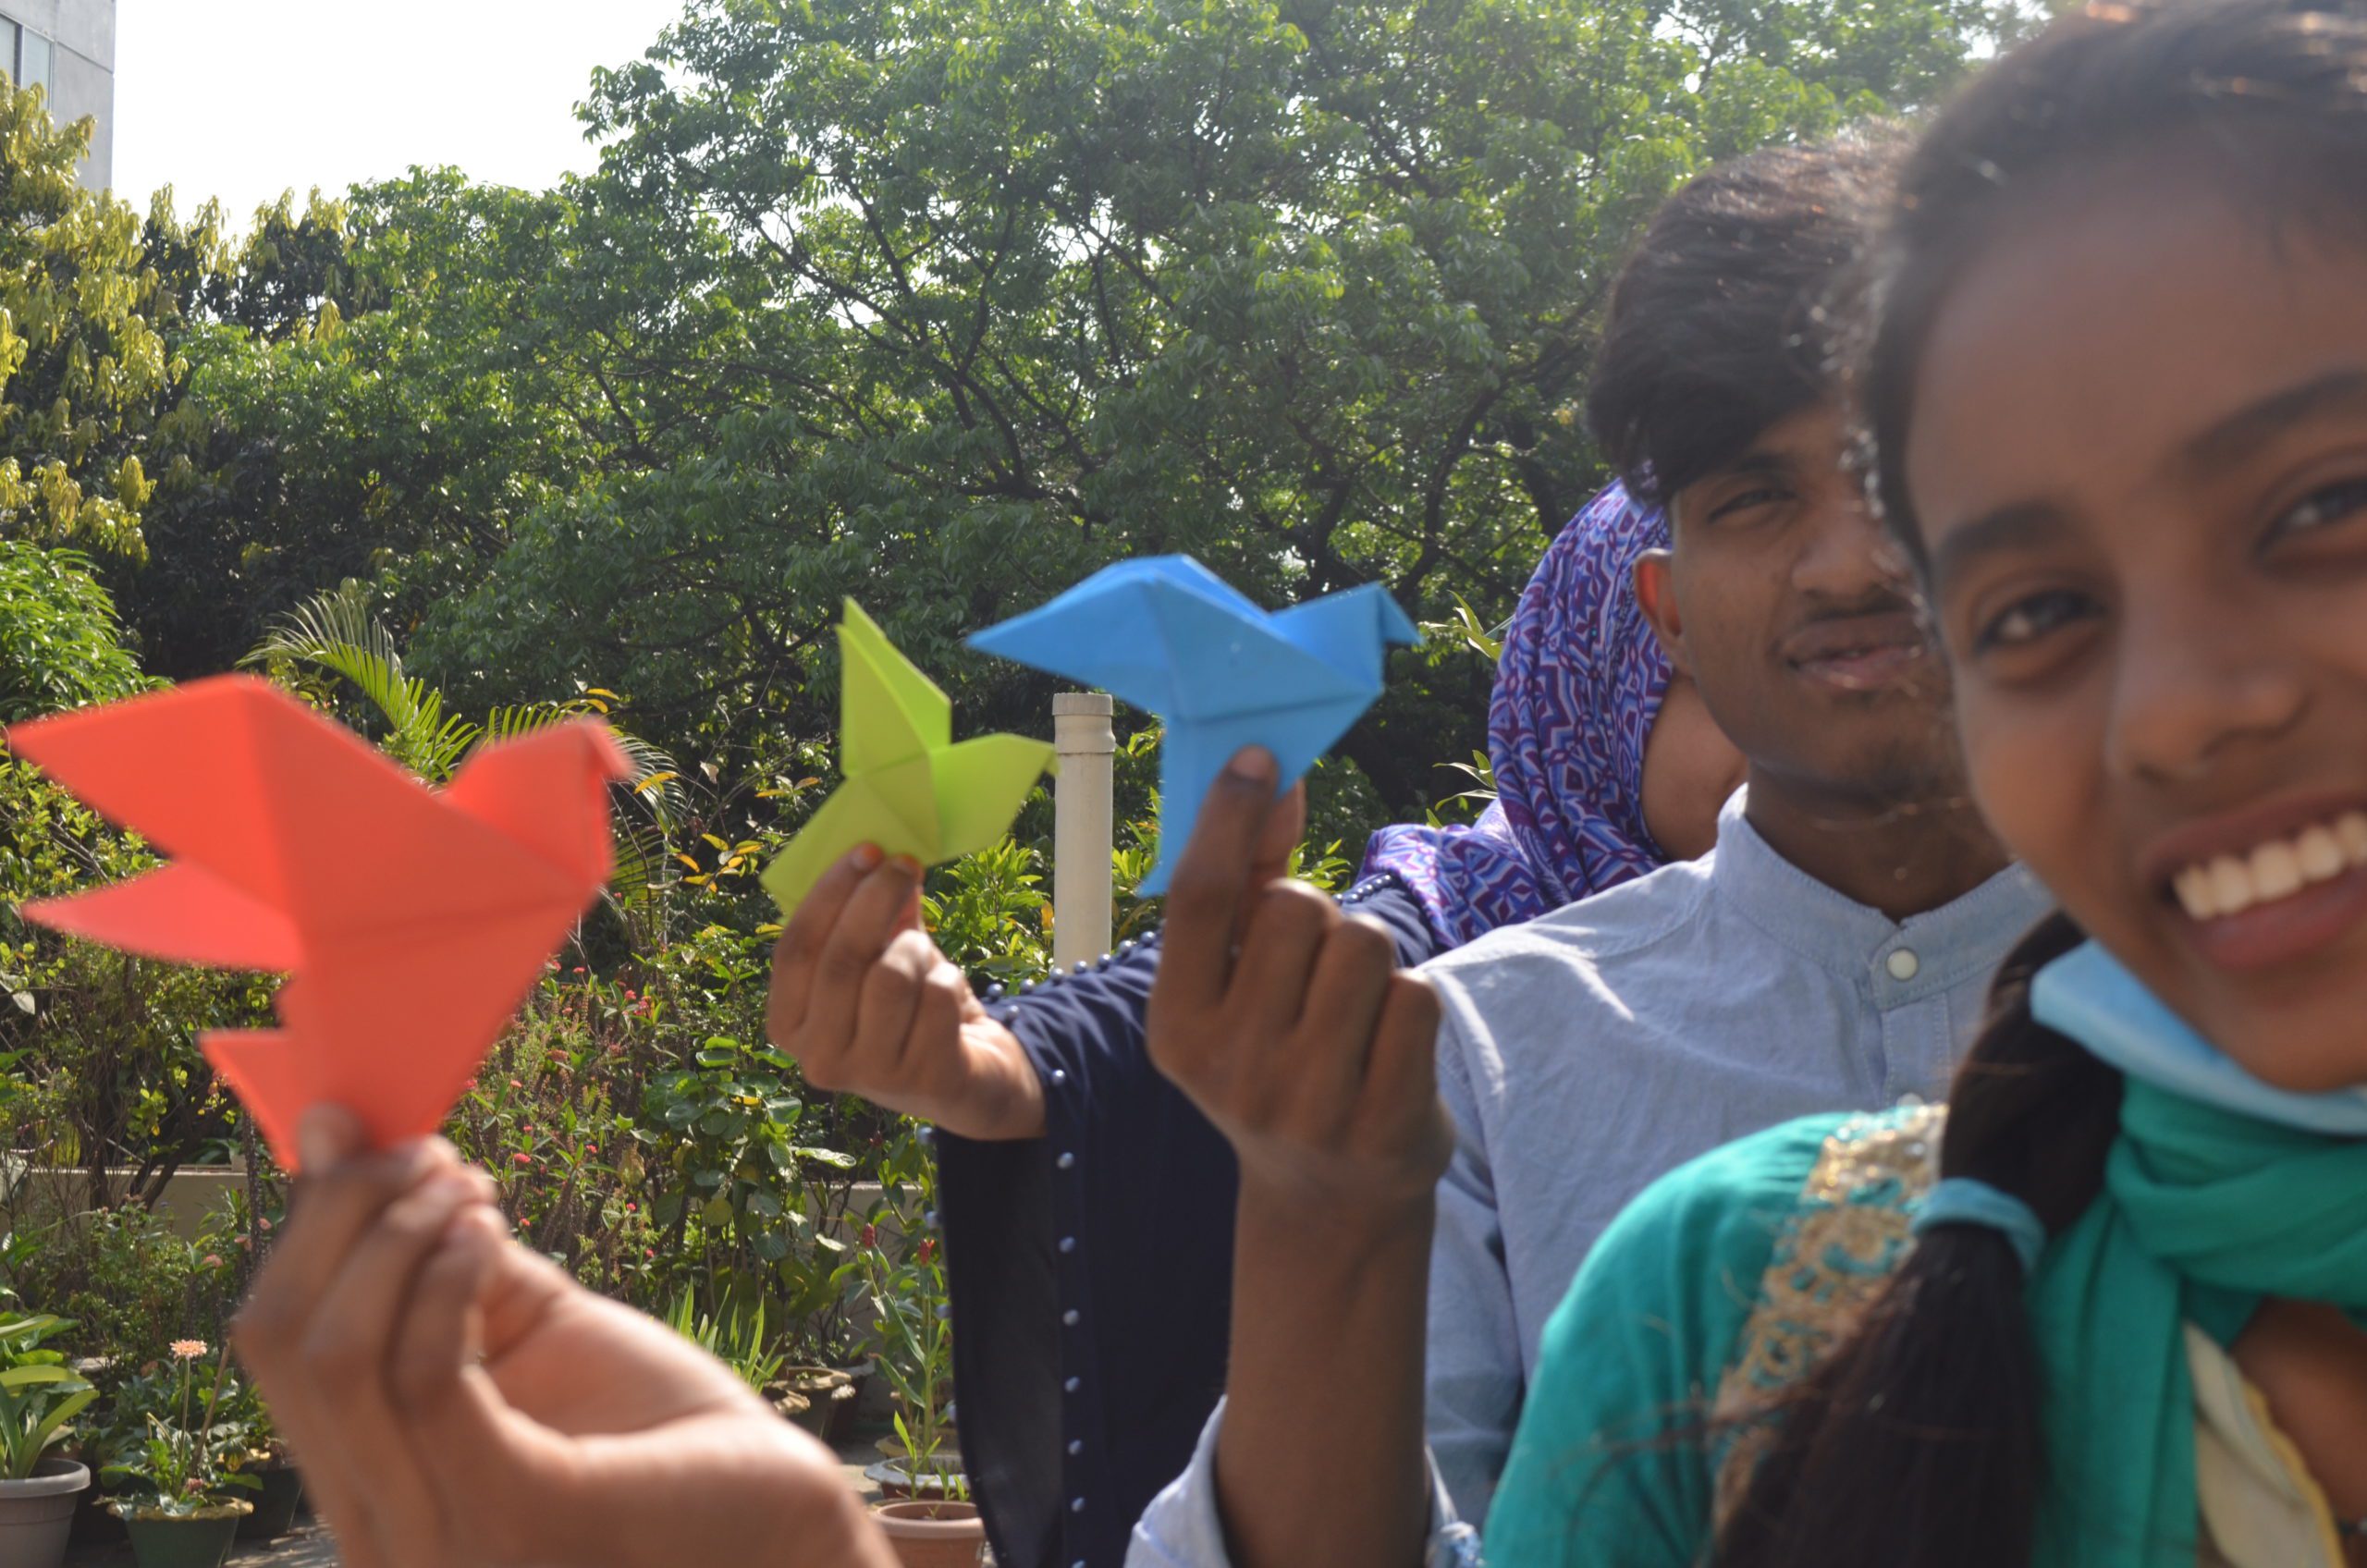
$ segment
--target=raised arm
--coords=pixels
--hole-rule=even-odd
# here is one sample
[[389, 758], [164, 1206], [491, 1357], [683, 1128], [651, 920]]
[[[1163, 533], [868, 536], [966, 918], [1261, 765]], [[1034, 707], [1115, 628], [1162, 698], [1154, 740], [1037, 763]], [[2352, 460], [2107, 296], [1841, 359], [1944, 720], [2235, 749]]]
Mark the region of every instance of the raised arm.
[[1396, 971], [1387, 934], [1295, 883], [1253, 884], [1252, 849], [1272, 798], [1272, 762], [1255, 751], [1237, 757], [1211, 791], [1176, 873], [1148, 1028], [1153, 1059], [1229, 1138], [1240, 1161], [1240, 1186], [1228, 1403], [1217, 1453], [1218, 1501], [1229, 1557], [1242, 1568], [1418, 1564], [1431, 1514], [1422, 1430], [1423, 1336], [1434, 1187], [1451, 1145], [1431, 1069], [1438, 1006], [1422, 981]]

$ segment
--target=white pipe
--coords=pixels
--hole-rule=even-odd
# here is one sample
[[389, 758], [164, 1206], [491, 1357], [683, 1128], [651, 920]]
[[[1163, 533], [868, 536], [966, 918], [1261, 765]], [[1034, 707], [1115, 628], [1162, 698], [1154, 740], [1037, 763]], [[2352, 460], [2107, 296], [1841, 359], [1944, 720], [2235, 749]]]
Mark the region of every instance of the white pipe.
[[1053, 696], [1058, 771], [1055, 787], [1054, 954], [1056, 966], [1066, 970], [1108, 952], [1112, 934], [1113, 760], [1112, 698], [1105, 693], [1067, 692]]

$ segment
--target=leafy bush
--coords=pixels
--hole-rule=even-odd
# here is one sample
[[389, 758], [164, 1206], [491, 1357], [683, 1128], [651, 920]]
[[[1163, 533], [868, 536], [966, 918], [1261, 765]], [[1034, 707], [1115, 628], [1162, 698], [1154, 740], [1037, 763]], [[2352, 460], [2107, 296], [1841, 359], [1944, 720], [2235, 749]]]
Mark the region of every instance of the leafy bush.
[[150, 684], [121, 639], [111, 596], [90, 573], [87, 558], [68, 550], [46, 549], [26, 540], [0, 535], [0, 724], [11, 724], [43, 714], [129, 696]]

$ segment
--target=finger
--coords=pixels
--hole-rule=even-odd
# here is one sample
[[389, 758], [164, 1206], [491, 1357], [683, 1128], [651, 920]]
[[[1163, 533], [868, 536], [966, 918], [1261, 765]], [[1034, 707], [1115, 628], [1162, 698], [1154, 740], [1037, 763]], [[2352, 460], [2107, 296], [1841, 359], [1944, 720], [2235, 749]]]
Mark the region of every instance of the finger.
[[[518, 1248], [497, 1211], [472, 1208], [456, 1219], [417, 1277], [388, 1366], [388, 1387], [453, 1537], [499, 1546], [505, 1523], [516, 1523], [520, 1499], [553, 1493], [553, 1467], [560, 1459], [557, 1438], [512, 1408], [484, 1366], [484, 1305]], [[524, 1526], [538, 1538], [514, 1542], [501, 1562], [540, 1558], [553, 1546], [546, 1521]]]
[[1269, 882], [1257, 895], [1243, 937], [1241, 958], [1226, 996], [1226, 1017], [1239, 1031], [1244, 1043], [1259, 1040], [1276, 1046], [1295, 1027], [1301, 1015], [1316, 961], [1329, 935], [1343, 920], [1335, 901], [1309, 886], [1287, 881]]
[[813, 886], [782, 931], [776, 948], [767, 1007], [767, 1036], [784, 1049], [804, 1017], [815, 968], [852, 895], [883, 857], [876, 845], [863, 844], [831, 865]]
[[457, 1155], [440, 1140], [423, 1140], [374, 1154], [350, 1154], [360, 1140], [360, 1122], [339, 1108], [324, 1107], [308, 1113], [299, 1129], [300, 1155], [306, 1174], [297, 1183], [287, 1227], [233, 1328], [239, 1355], [260, 1376], [286, 1366], [316, 1310], [318, 1300], [357, 1241], [390, 1205], [434, 1174], [459, 1171]]
[[961, 1029], [973, 996], [960, 969], [940, 957], [925, 977], [901, 1068], [908, 1077], [917, 1069], [924, 1081], [919, 1086], [933, 1093], [953, 1086], [934, 1080], [937, 1071], [951, 1071], [959, 1065], [962, 1044]]
[[387, 1385], [394, 1406], [408, 1419], [422, 1425], [440, 1419], [448, 1402], [458, 1397], [462, 1371], [478, 1364], [484, 1348], [477, 1305], [493, 1275], [497, 1260], [496, 1247], [509, 1243], [507, 1233], [493, 1211], [472, 1209], [455, 1217], [419, 1274], [399, 1323], [387, 1364]]
[[832, 1060], [845, 1052], [852, 1039], [864, 983], [897, 932], [900, 917], [920, 879], [919, 866], [908, 857], [895, 856], [880, 864], [856, 886], [816, 961], [803, 1020], [791, 1050], [802, 1060], [810, 1052]]
[[1363, 1095], [1375, 1035], [1391, 993], [1395, 949], [1385, 928], [1367, 916], [1345, 916], [1328, 934], [1314, 966], [1289, 1054], [1297, 1061], [1304, 1092], [1315, 1102], [1351, 1115]]
[[938, 963], [938, 950], [924, 934], [909, 930], [899, 933], [866, 974], [861, 986], [849, 1060], [854, 1086], [885, 1089], [902, 1084], [901, 1069], [920, 1007], [926, 977]]
[[1435, 1049], [1441, 1021], [1441, 1005], [1434, 990], [1418, 975], [1402, 971], [1391, 975], [1380, 1018], [1375, 1027], [1366, 1079], [1365, 1104], [1373, 1120], [1390, 1128], [1393, 1136], [1404, 1136], [1420, 1128], [1438, 1126], [1441, 1111], [1435, 1068]]
[[335, 1395], [337, 1440], [332, 1460], [350, 1480], [366, 1481], [376, 1537], [395, 1562], [432, 1562], [446, 1534], [435, 1495], [392, 1399], [386, 1377], [396, 1336], [417, 1278], [460, 1212], [480, 1205], [480, 1188], [458, 1173], [435, 1177], [391, 1204], [362, 1237], [323, 1294], [300, 1352], [309, 1380]]
[[1170, 1005], [1213, 1006], [1222, 995], [1231, 969], [1236, 912], [1250, 886], [1251, 864], [1257, 836], [1273, 803], [1276, 766], [1270, 753], [1254, 746], [1235, 754], [1203, 800], [1191, 838], [1178, 857], [1171, 886], [1153, 1000]]

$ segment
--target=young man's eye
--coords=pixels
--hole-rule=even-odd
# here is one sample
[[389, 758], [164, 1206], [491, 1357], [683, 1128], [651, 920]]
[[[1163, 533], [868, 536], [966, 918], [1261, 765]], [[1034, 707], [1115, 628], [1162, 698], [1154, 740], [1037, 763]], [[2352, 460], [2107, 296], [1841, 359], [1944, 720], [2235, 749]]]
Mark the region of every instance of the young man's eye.
[[1730, 520], [1761, 508], [1786, 503], [1793, 498], [1793, 493], [1787, 488], [1771, 485], [1755, 488], [1723, 500], [1711, 510], [1708, 521], [1711, 522]]
[[2031, 594], [2016, 602], [1987, 621], [1975, 638], [1976, 653], [2026, 646], [2093, 613], [2094, 606], [2086, 595], [2070, 590], [2054, 590]]
[[2367, 511], [2367, 475], [2324, 486], [2281, 515], [2272, 526], [2269, 540], [2274, 543], [2291, 536], [2310, 533], [2331, 526]]

